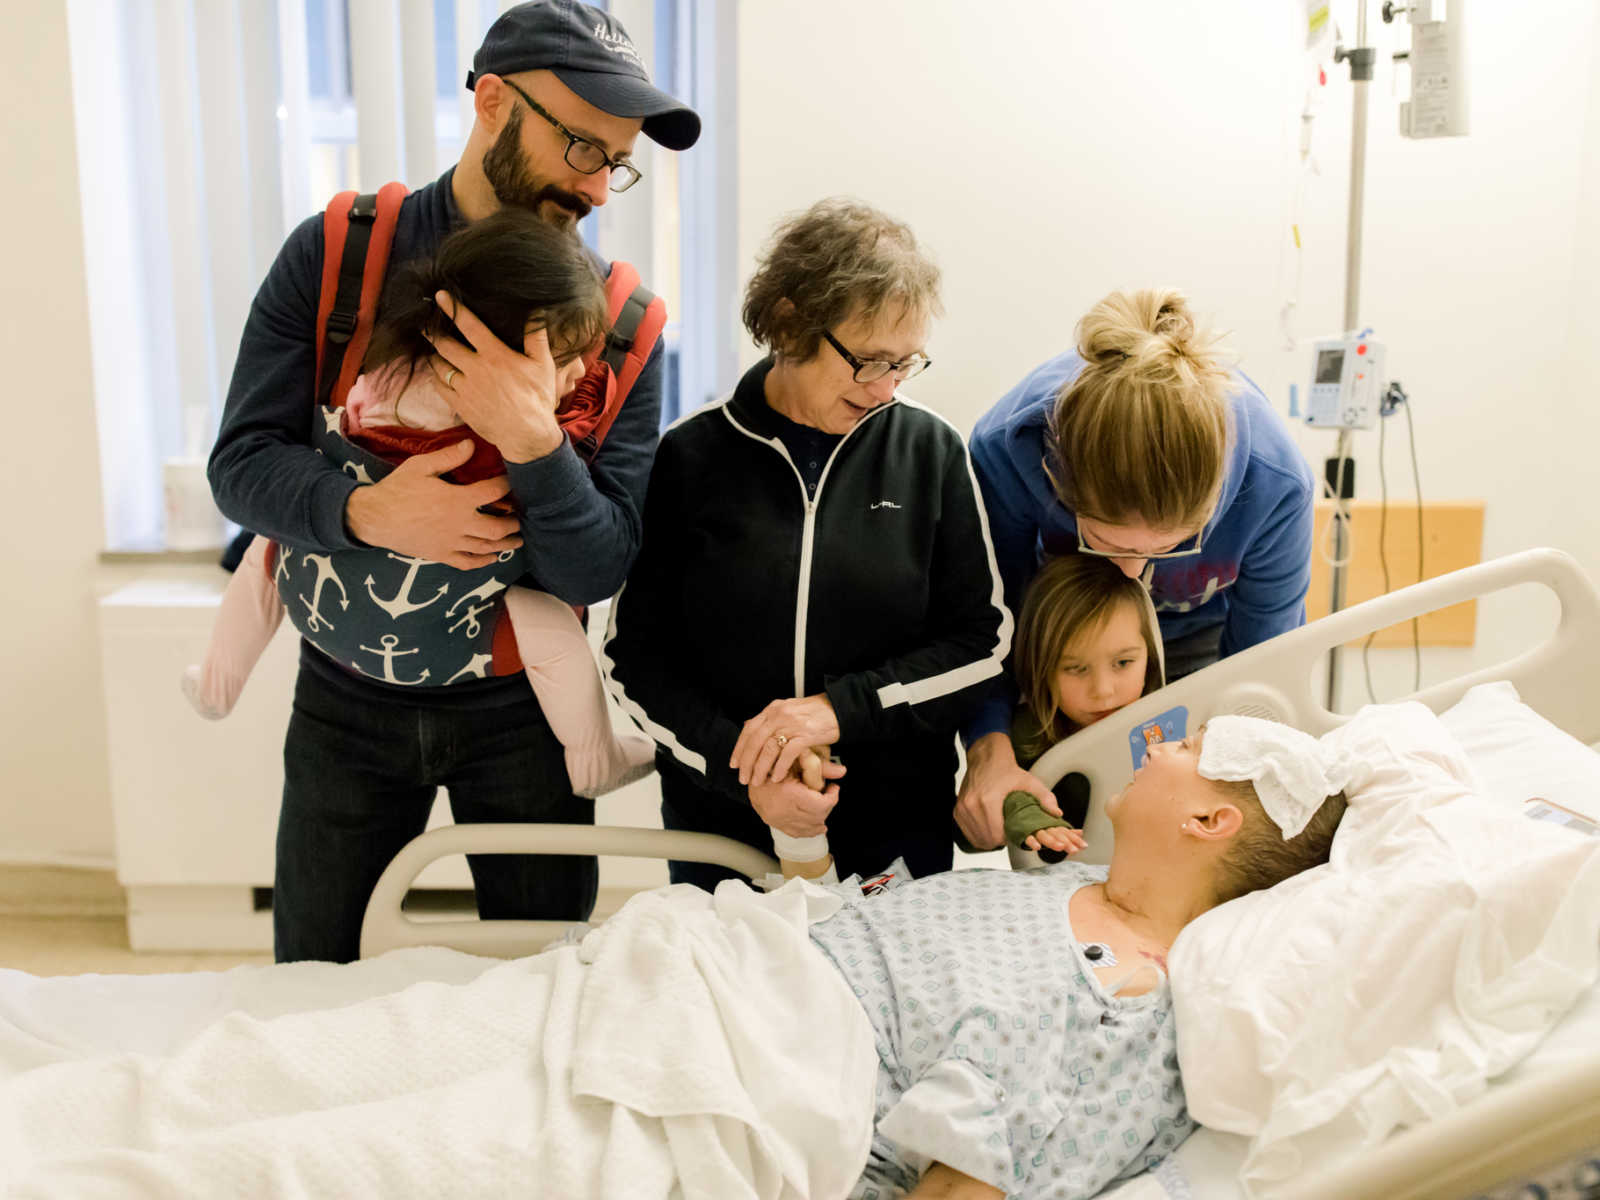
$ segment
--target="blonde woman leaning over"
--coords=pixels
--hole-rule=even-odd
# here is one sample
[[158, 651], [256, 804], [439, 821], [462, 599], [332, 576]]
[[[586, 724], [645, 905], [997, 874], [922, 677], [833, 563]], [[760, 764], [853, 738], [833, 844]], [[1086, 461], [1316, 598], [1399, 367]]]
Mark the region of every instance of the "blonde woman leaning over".
[[[1076, 348], [1037, 367], [978, 421], [970, 444], [1009, 605], [1016, 606], [1044, 555], [1073, 551], [1106, 558], [1147, 587], [1157, 612], [1170, 680], [1302, 624], [1309, 577], [1313, 486], [1311, 473], [1281, 420], [1252, 381], [1223, 364], [1213, 337], [1199, 330], [1184, 295], [1168, 288], [1111, 293], [1078, 323]], [[1045, 786], [1019, 766], [1009, 737], [1016, 692], [997, 690], [966, 729], [968, 768], [956, 809], [957, 822], [973, 845], [991, 847], [1000, 844], [1002, 800], [1011, 791], [1027, 790], [1054, 805]]]

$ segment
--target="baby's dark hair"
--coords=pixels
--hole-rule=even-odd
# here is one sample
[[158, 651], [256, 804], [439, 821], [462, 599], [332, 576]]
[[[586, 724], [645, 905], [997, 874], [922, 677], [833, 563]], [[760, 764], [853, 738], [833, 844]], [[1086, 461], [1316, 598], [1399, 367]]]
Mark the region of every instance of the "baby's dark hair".
[[540, 324], [546, 330], [552, 356], [559, 365], [592, 348], [609, 328], [607, 304], [602, 281], [582, 243], [572, 234], [556, 229], [528, 210], [508, 207], [457, 230], [444, 239], [433, 257], [406, 262], [390, 271], [379, 313], [362, 365], [367, 372], [392, 364], [411, 372], [434, 351], [425, 333], [468, 341], [433, 300], [441, 289], [454, 295], [505, 344], [521, 352], [528, 329]]

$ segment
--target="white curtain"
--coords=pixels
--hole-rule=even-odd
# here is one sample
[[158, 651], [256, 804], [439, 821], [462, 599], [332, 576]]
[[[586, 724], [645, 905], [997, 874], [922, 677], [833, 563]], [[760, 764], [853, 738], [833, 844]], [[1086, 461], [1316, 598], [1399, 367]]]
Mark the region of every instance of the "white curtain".
[[[416, 187], [437, 177], [458, 155], [473, 112], [464, 83], [474, 51], [494, 18], [515, 0], [67, 0], [107, 548], [125, 550], [164, 548], [163, 463], [209, 454], [250, 301], [289, 230], [344, 188], [372, 190], [395, 178]], [[732, 0], [618, 0], [614, 5], [662, 83], [698, 107], [706, 125], [699, 147], [668, 165], [665, 152], [655, 152], [657, 183], [607, 205], [588, 234], [610, 255], [634, 261], [681, 321], [685, 393], [694, 405], [732, 384], [735, 359], [731, 325], [736, 211], [733, 201]], [[650, 278], [667, 258], [674, 269], [659, 283]], [[657, 52], [655, 30], [663, 23], [672, 30]]]
[[[162, 463], [208, 454], [251, 299], [289, 229], [342, 187], [373, 187], [397, 177], [415, 186], [434, 178], [459, 150], [464, 109], [453, 99], [440, 104], [437, 30], [442, 24], [457, 47], [453, 86], [460, 90], [470, 55], [499, 8], [493, 0], [346, 0], [316, 0], [67, 0], [107, 540], [110, 549], [158, 549], [163, 546]], [[312, 97], [312, 61], [319, 55], [319, 95]]]

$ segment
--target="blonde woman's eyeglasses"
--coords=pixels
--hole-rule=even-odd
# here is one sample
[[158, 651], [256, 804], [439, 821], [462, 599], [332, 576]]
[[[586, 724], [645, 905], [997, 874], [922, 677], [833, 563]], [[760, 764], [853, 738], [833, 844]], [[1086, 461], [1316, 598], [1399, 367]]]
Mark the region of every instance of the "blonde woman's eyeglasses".
[[1086, 544], [1081, 525], [1078, 529], [1078, 551], [1087, 555], [1118, 560], [1137, 559], [1149, 561], [1159, 561], [1197, 556], [1202, 552], [1202, 534], [1198, 532], [1169, 550], [1157, 552], [1148, 552], [1125, 549], [1104, 549], [1092, 547]]

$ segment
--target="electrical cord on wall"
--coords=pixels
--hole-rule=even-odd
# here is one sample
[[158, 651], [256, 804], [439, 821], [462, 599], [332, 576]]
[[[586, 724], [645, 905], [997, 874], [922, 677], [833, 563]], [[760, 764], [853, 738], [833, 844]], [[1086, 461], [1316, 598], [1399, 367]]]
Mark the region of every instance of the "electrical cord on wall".
[[[1398, 382], [1392, 382], [1383, 398], [1380, 409], [1378, 463], [1380, 486], [1379, 556], [1385, 595], [1392, 590], [1390, 570], [1387, 555], [1387, 487], [1385, 455], [1387, 419], [1398, 408], [1404, 408], [1408, 426], [1408, 438], [1416, 495], [1418, 550], [1417, 583], [1425, 579], [1423, 504], [1412, 414], [1406, 393]], [[1413, 692], [1421, 691], [1420, 620], [1414, 617], [1411, 621], [1414, 664], [1414, 679]], [[1362, 648], [1362, 658], [1366, 686], [1370, 701], [1378, 703], [1371, 674], [1369, 652], [1378, 630], [1367, 635]]]
[[[1407, 419], [1409, 449], [1412, 466], [1417, 510], [1418, 583], [1426, 579], [1424, 556], [1425, 539], [1424, 534], [1424, 510], [1412, 413], [1408, 398], [1398, 384], [1391, 384], [1391, 392], [1398, 392]], [[1414, 617], [1412, 621], [1414, 650], [1414, 691], [1420, 691], [1421, 677], [1420, 636], [1419, 618]]]
[[[1380, 509], [1378, 541], [1380, 565], [1383, 578], [1383, 594], [1388, 595], [1392, 588], [1387, 552], [1386, 532], [1387, 528], [1387, 486], [1385, 453], [1387, 420], [1380, 417], [1379, 426], [1378, 464], [1380, 487]], [[1369, 700], [1374, 703], [1378, 703], [1370, 667], [1370, 649], [1378, 631], [1374, 630], [1366, 636], [1362, 649], [1362, 663]]]

